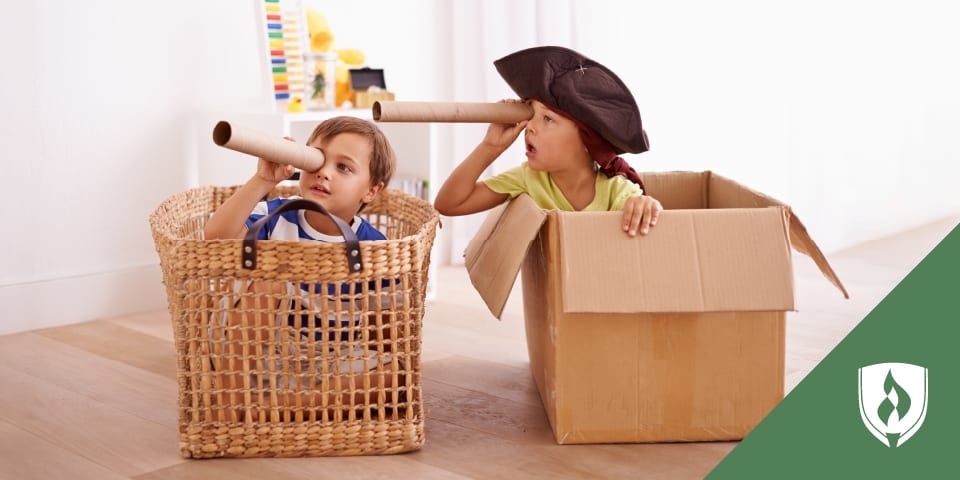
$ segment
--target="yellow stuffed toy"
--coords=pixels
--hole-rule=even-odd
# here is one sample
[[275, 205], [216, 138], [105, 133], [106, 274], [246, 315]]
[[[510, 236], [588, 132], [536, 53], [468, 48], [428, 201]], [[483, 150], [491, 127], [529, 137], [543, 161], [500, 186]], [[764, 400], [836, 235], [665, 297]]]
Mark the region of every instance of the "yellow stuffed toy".
[[327, 21], [321, 13], [312, 9], [306, 9], [306, 18], [310, 41], [311, 52], [329, 52], [332, 45], [334, 37]]
[[362, 51], [355, 49], [337, 49], [338, 61], [336, 71], [336, 105], [340, 106], [352, 97], [353, 93], [351, 82], [350, 71], [351, 68], [358, 68], [364, 65], [365, 61], [365, 56]]
[[[335, 104], [339, 107], [351, 98], [352, 93], [349, 69], [363, 66], [366, 57], [361, 50], [349, 48], [341, 48], [333, 50], [337, 55], [335, 89]], [[306, 18], [310, 41], [311, 52], [321, 53], [331, 51], [335, 38], [325, 17], [318, 11], [311, 9], [306, 9]], [[322, 65], [317, 65], [319, 75]]]

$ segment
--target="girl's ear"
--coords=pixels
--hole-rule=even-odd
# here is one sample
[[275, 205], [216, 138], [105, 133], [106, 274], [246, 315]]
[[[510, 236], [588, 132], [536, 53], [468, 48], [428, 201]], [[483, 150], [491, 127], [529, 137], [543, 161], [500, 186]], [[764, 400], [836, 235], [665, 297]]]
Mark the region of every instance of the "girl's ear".
[[384, 185], [383, 181], [378, 183], [370, 186], [366, 193], [364, 195], [363, 199], [363, 203], [368, 203], [372, 201], [380, 191], [384, 189]]

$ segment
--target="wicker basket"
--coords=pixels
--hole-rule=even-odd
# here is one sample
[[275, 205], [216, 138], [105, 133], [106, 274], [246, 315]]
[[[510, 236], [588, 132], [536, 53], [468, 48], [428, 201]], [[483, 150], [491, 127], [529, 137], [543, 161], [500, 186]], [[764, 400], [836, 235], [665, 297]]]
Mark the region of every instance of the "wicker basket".
[[[347, 266], [347, 244], [282, 241], [257, 241], [255, 269], [242, 268], [242, 240], [202, 240], [203, 227], [210, 214], [239, 187], [201, 187], [182, 192], [165, 200], [150, 216], [149, 221], [160, 260], [174, 332], [178, 371], [180, 448], [184, 458], [355, 455], [390, 454], [420, 449], [424, 441], [421, 381], [421, 330], [430, 253], [440, 216], [428, 202], [388, 188], [360, 213], [389, 238], [385, 241], [359, 243], [363, 269], [353, 274]], [[295, 187], [278, 188], [272, 195], [290, 196], [299, 193]]]

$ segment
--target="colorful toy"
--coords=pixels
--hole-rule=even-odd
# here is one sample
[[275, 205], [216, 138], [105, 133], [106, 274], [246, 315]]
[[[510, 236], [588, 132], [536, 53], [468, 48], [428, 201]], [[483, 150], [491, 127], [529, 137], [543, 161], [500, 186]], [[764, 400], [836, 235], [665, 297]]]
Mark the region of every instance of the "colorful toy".
[[294, 113], [305, 112], [305, 106], [300, 96], [293, 96], [287, 104], [287, 108], [288, 112]]
[[[361, 50], [353, 48], [345, 48], [333, 49], [335, 37], [329, 24], [326, 19], [320, 12], [307, 8], [306, 13], [306, 20], [310, 41], [310, 49], [312, 53], [318, 53], [333, 52], [337, 54], [334, 85], [335, 91], [335, 105], [340, 107], [351, 98], [352, 94], [349, 69], [363, 66], [365, 59], [365, 55]], [[323, 83], [322, 88], [330, 88], [331, 82], [323, 77], [326, 70], [321, 62], [317, 62], [314, 79], [320, 78]]]
[[267, 55], [269, 63], [269, 73], [275, 99], [286, 104], [292, 95], [305, 89], [302, 43], [302, 12], [299, 0], [262, 0], [262, 24]]

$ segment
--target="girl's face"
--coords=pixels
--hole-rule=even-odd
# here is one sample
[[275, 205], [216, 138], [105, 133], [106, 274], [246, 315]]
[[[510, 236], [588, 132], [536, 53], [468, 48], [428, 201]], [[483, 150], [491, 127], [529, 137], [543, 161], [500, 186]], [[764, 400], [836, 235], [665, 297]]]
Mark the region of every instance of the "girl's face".
[[534, 170], [551, 172], [573, 168], [581, 168], [585, 165], [589, 165], [590, 158], [581, 139], [578, 128], [574, 122], [552, 111], [542, 103], [534, 100], [531, 104], [534, 110], [534, 115], [528, 122], [525, 131], [526, 154], [530, 168]]
[[320, 204], [330, 212], [349, 223], [358, 212], [362, 204], [371, 202], [382, 187], [381, 185], [371, 185], [370, 172], [370, 162], [372, 155], [372, 145], [369, 139], [359, 134], [347, 132], [328, 138], [318, 137], [310, 145], [319, 148], [324, 152], [325, 158], [324, 164], [319, 170], [312, 172], [301, 172], [300, 183], [301, 195]]

